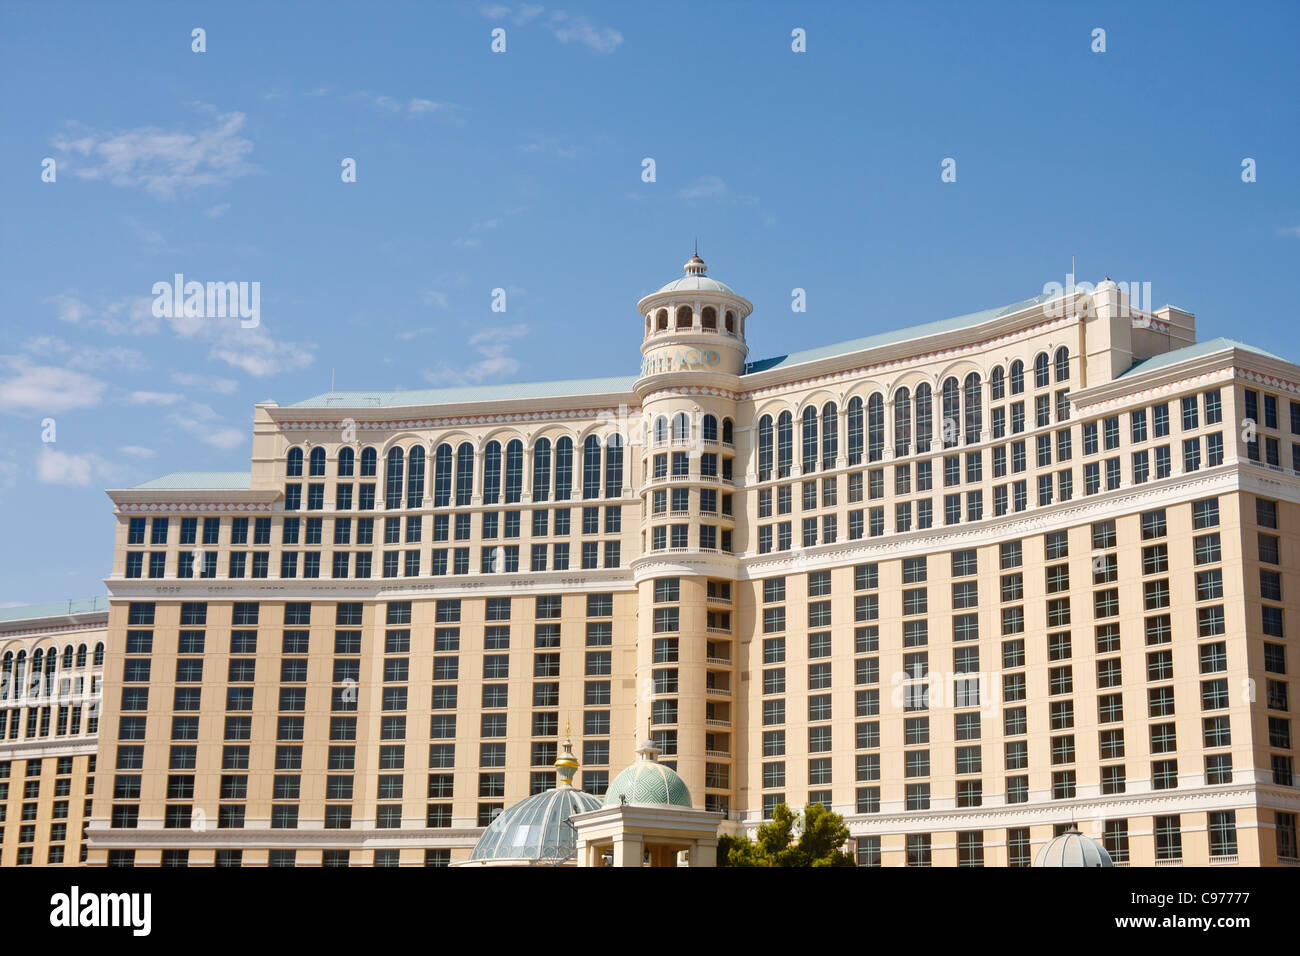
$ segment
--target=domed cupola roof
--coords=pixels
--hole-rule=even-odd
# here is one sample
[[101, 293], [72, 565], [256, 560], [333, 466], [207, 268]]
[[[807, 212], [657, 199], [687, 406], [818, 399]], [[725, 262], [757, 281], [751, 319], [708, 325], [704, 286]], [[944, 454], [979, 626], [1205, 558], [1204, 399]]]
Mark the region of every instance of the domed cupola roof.
[[696, 291], [719, 292], [733, 296], [737, 294], [728, 286], [706, 275], [707, 267], [697, 251], [684, 266], [684, 276], [665, 284], [655, 293]]
[[572, 751], [571, 741], [566, 739], [555, 765], [559, 779], [558, 787], [528, 797], [499, 814], [484, 831], [470, 856], [470, 862], [500, 861], [556, 862], [572, 857], [576, 847], [576, 831], [567, 822], [572, 815], [598, 809], [601, 805], [599, 798], [573, 787], [572, 780], [578, 765]]
[[1083, 834], [1076, 828], [1072, 828], [1054, 839], [1039, 849], [1032, 863], [1032, 867], [1112, 867], [1113, 863], [1107, 850], [1100, 843]]
[[692, 808], [691, 796], [685, 782], [674, 770], [658, 762], [659, 749], [650, 741], [644, 741], [637, 750], [638, 759], [619, 774], [609, 786], [604, 801], [604, 806], [616, 806], [625, 801], [629, 804], [678, 806]]

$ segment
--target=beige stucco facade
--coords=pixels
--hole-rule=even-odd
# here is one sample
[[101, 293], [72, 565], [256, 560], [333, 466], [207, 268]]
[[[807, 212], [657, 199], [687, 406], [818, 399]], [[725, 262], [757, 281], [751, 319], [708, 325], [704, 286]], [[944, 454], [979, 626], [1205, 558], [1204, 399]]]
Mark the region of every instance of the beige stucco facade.
[[104, 598], [92, 601], [67, 602], [66, 606], [36, 606], [0, 611], [0, 865], [74, 865], [87, 861], [85, 827], [89, 823], [95, 780], [104, 655], [109, 603]]
[[1294, 863], [1296, 813], [1287, 667], [1293, 669], [1299, 486], [1291, 457], [1300, 422], [1300, 368], [1226, 339], [1195, 346], [1194, 317], [1176, 308], [1137, 313], [1112, 284], [771, 360], [750, 361], [751, 305], [692, 262], [685, 276], [639, 302], [640, 377], [406, 393], [332, 393], [294, 405], [258, 404], [249, 476], [181, 475], [110, 494], [117, 523], [99, 763], [122, 783], [97, 789], [91, 863], [202, 865], [441, 864], [465, 859], [492, 813], [553, 782], [556, 745], [570, 722], [583, 788], [599, 795], [647, 730], [703, 810], [723, 813], [722, 832], [751, 832], [775, 802], [825, 801], [847, 819], [862, 863], [1019, 865], [1071, 820], [1131, 865]]

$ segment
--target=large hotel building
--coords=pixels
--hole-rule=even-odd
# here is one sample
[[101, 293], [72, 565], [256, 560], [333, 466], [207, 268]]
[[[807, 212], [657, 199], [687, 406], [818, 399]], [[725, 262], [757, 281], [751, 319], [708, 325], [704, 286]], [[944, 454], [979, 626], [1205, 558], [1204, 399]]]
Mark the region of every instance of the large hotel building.
[[[599, 797], [647, 733], [688, 786], [695, 808], [724, 812], [723, 832], [751, 832], [776, 805], [822, 802], [844, 816], [862, 865], [1019, 865], [1072, 822], [1129, 865], [1297, 864], [1297, 790], [1288, 678], [1300, 662], [1300, 366], [1226, 338], [1197, 343], [1193, 315], [1174, 307], [1139, 311], [1115, 282], [774, 358], [751, 360], [746, 342], [752, 306], [692, 258], [683, 275], [640, 301], [641, 374], [588, 380], [415, 391], [331, 392], [289, 405], [256, 405], [250, 471], [236, 474], [178, 473], [110, 494], [115, 518], [99, 735], [86, 855], [91, 865], [443, 865], [465, 859], [496, 812], [555, 784], [557, 752], [569, 729], [583, 789]], [[45, 725], [8, 698], [9, 734], [0, 747], [8, 804], [3, 863], [21, 862], [22, 787], [58, 788], [64, 760], [87, 761], [78, 748], [26, 743]], [[78, 639], [52, 636], [43, 660], [60, 676]], [[52, 816], [39, 802], [31, 812], [38, 832]]]

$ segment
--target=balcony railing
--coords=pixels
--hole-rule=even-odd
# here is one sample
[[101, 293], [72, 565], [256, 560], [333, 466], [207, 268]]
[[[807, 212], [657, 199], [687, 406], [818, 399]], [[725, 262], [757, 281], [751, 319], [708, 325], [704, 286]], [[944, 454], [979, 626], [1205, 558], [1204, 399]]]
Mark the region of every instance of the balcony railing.
[[731, 755], [730, 751], [710, 750], [706, 750], [705, 753], [706, 757], [714, 759], [730, 759]]
[[730, 697], [731, 693], [730, 688], [708, 687], [706, 690], [706, 695], [713, 696], [719, 696]]
[[708, 657], [706, 660], [706, 664], [710, 665], [728, 667], [732, 665], [731, 659], [727, 658]]
[[728, 719], [706, 718], [705, 722], [707, 726], [727, 728], [731, 726], [731, 721]]

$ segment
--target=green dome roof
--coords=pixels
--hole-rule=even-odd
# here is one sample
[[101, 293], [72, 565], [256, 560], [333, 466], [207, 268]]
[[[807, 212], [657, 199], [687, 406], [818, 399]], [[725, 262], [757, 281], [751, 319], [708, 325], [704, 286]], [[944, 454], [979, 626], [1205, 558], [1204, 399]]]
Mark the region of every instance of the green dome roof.
[[565, 859], [573, 854], [576, 844], [575, 831], [565, 823], [571, 815], [590, 811], [601, 807], [599, 798], [569, 787], [560, 787], [530, 796], [499, 814], [485, 830], [471, 854], [470, 861], [495, 860], [528, 860], [532, 861]]
[[672, 769], [654, 760], [660, 751], [648, 742], [638, 748], [638, 760], [625, 769], [612, 781], [605, 795], [604, 806], [618, 806], [626, 796], [626, 803], [676, 806], [690, 808], [692, 804], [690, 793], [682, 778]]

